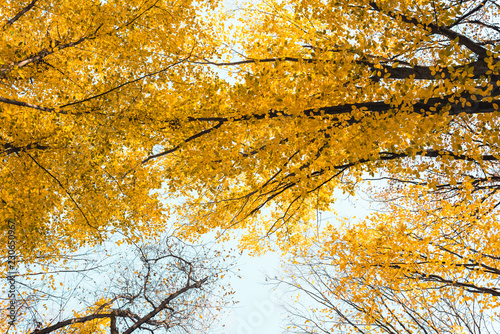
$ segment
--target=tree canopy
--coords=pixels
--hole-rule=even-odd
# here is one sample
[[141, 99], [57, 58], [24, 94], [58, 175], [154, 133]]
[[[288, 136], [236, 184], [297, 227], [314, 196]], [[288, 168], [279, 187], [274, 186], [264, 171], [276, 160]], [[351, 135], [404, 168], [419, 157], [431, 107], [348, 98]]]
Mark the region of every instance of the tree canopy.
[[[492, 1], [405, 1], [389, 2], [359, 1], [305, 1], [265, 1], [244, 11], [232, 45], [233, 58], [219, 61], [207, 59], [205, 63], [227, 69], [236, 75], [236, 83], [226, 82], [219, 84], [217, 93], [188, 114], [174, 117], [181, 129], [189, 129], [181, 146], [169, 148], [181, 151], [171, 169], [178, 168], [187, 178], [171, 178], [168, 182], [171, 190], [187, 188], [197, 194], [187, 200], [191, 220], [199, 229], [186, 228], [197, 232], [211, 228], [236, 226], [248, 228], [250, 240], [275, 232], [284, 248], [300, 239], [316, 209], [330, 210], [338, 189], [353, 195], [365, 180], [373, 176], [421, 184], [431, 189], [448, 185], [464, 197], [471, 184], [494, 190], [497, 174], [499, 129], [497, 125], [499, 85], [498, 5]], [[259, 215], [263, 208], [272, 208], [267, 218]]]
[[499, 162], [500, 47], [499, 4], [493, 0], [428, 1], [424, 0], [379, 1], [264, 0], [256, 4], [251, 1], [228, 13], [217, 1], [34, 1], [6, 2], [1, 7], [0, 86], [1, 204], [2, 238], [7, 238], [8, 220], [17, 222], [18, 251], [26, 263], [36, 260], [37, 254], [98, 243], [118, 231], [139, 238], [163, 231], [171, 214], [185, 218], [176, 231], [185, 238], [195, 238], [202, 233], [239, 228], [246, 230], [241, 246], [258, 251], [276, 243], [284, 251], [305, 252], [316, 239], [310, 237], [317, 210], [331, 211], [339, 190], [352, 195], [366, 190], [385, 205], [386, 213], [375, 214], [358, 223], [339, 227], [333, 223], [322, 230], [322, 254], [330, 256], [353, 283], [360, 277], [378, 279], [394, 292], [403, 284], [416, 284], [419, 289], [438, 289], [446, 299], [461, 290], [460, 299], [481, 293], [481, 308], [497, 307], [498, 216]]
[[[17, 224], [18, 251], [26, 262], [38, 252], [54, 253], [61, 249], [75, 249], [79, 246], [104, 240], [115, 231], [141, 230], [142, 236], [164, 228], [167, 219], [155, 189], [161, 188], [161, 169], [154, 170], [152, 165], [144, 166], [132, 175], [126, 174], [164, 142], [162, 132], [170, 131], [169, 108], [176, 108], [181, 91], [185, 91], [189, 99], [189, 80], [204, 75], [198, 70], [185, 64], [201, 52], [206, 55], [214, 52], [209, 42], [210, 32], [203, 28], [202, 12], [209, 13], [216, 2], [208, 1], [198, 3], [191, 1], [1, 1], [0, 87], [1, 161], [0, 221], [15, 220]], [[7, 236], [7, 224], [2, 223], [2, 238]]]
[[[191, 219], [185, 230], [194, 234], [216, 228], [245, 227], [252, 236], [278, 232], [279, 239], [288, 242], [310, 219], [313, 206], [327, 211], [334, 202], [334, 189], [354, 193], [358, 184], [369, 175], [422, 182], [432, 187], [452, 182], [463, 190], [469, 179], [490, 183], [495, 179], [497, 127], [498, 48], [496, 22], [498, 6], [493, 1], [425, 2], [403, 1], [397, 4], [370, 2], [328, 2], [324, 7], [313, 1], [265, 1], [257, 5], [248, 4], [233, 30], [224, 35], [224, 15], [216, 15], [210, 28], [203, 15], [213, 9], [188, 1], [173, 4], [156, 2], [117, 4], [113, 2], [68, 4], [32, 2], [26, 6], [10, 3], [2, 9], [10, 19], [3, 25], [2, 114], [4, 123], [4, 219], [26, 216], [31, 231], [42, 237], [57, 226], [59, 235], [85, 230], [85, 239], [96, 238], [110, 227], [161, 226], [163, 215], [155, 192], [163, 183], [170, 194], [183, 198], [187, 205], [180, 211]], [[214, 66], [230, 72], [235, 79], [222, 78]], [[272, 214], [266, 219], [258, 214], [266, 207], [272, 207]]]
[[[231, 269], [234, 263], [230, 254], [212, 249], [213, 244], [190, 245], [175, 237], [165, 237], [117, 246], [109, 241], [94, 247], [66, 253], [63, 261], [53, 260], [44, 267], [38, 266], [35, 272], [20, 271], [16, 277], [17, 291], [14, 323], [8, 324], [7, 317], [2, 316], [0, 324], [3, 333], [27, 333], [32, 334], [65, 333], [94, 334], [119, 334], [151, 332], [156, 333], [207, 333], [221, 322], [223, 312], [229, 303], [228, 296], [232, 294], [229, 283], [221, 280]], [[0, 303], [2, 309], [6, 308], [6, 301], [1, 298]]]

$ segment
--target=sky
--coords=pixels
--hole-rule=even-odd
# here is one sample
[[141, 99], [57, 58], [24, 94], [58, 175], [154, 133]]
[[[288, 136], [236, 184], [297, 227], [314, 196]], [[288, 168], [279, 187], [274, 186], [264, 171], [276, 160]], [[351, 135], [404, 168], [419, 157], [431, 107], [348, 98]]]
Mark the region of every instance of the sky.
[[240, 302], [234, 308], [230, 310], [223, 333], [245, 334], [260, 333], [264, 334], [271, 333], [281, 333], [280, 327], [284, 318], [282, 313], [283, 309], [279, 303], [282, 302], [280, 293], [277, 291], [272, 291], [272, 287], [265, 284], [265, 280], [266, 274], [271, 275], [280, 270], [280, 258], [278, 254], [274, 253], [268, 253], [259, 257], [252, 257], [245, 254], [238, 260], [238, 266], [241, 270], [240, 274], [243, 278], [239, 279], [233, 277], [231, 284], [235, 292], [234, 298]]
[[[284, 272], [281, 267], [282, 263], [279, 254], [270, 252], [258, 257], [252, 257], [245, 253], [238, 259], [237, 266], [240, 270], [239, 275], [243, 278], [232, 277], [230, 282], [235, 292], [233, 299], [239, 301], [237, 305], [229, 311], [227, 318], [220, 327], [215, 327], [212, 333], [243, 334], [281, 334], [287, 323], [286, 314], [283, 304], [292, 301], [297, 296], [289, 291], [279, 290], [273, 290], [273, 286], [266, 282], [266, 277], [282, 276]], [[366, 217], [370, 210], [370, 203], [360, 196], [350, 197], [339, 192], [334, 209], [339, 217], [345, 217], [353, 221], [358, 218]], [[321, 223], [334, 223], [334, 216], [332, 212], [320, 212]], [[299, 296], [299, 301], [304, 304], [306, 299]], [[233, 247], [237, 245], [235, 243], [229, 246]], [[227, 247], [227, 243], [220, 246]]]

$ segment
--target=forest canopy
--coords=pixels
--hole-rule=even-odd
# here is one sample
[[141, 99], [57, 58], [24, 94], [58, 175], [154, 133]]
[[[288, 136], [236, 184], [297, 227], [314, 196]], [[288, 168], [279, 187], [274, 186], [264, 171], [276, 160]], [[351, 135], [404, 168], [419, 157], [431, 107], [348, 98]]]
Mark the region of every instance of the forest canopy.
[[[500, 92], [500, 4], [493, 0], [428, 1], [424, 0], [379, 1], [273, 0], [243, 2], [231, 11], [218, 1], [34, 1], [3, 1], [0, 7], [0, 138], [2, 146], [0, 200], [1, 240], [7, 240], [9, 221], [16, 221], [17, 252], [22, 263], [33, 263], [41, 253], [68, 250], [101, 243], [118, 232], [135, 241], [161, 233], [177, 217], [176, 234], [189, 241], [214, 230], [219, 236], [234, 228], [246, 231], [240, 247], [258, 251], [277, 246], [289, 254], [306, 256], [314, 243], [326, 262], [344, 272], [342, 287], [347, 289], [361, 277], [375, 280], [391, 292], [415, 283], [415, 290], [435, 291], [432, 298], [479, 298], [480, 309], [498, 307], [498, 228], [500, 136], [499, 118]], [[314, 235], [317, 211], [333, 211], [338, 191], [353, 195], [366, 191], [385, 210], [343, 227], [333, 221]], [[353, 298], [374, 301], [375, 292]]]

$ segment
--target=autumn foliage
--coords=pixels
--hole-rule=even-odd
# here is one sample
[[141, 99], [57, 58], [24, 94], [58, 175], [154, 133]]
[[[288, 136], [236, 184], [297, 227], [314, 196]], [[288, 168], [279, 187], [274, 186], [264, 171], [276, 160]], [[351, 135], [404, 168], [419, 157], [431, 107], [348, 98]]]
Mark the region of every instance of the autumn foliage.
[[[41, 252], [98, 243], [117, 232], [145, 236], [163, 231], [170, 213], [186, 219], [176, 225], [178, 234], [188, 239], [210, 231], [224, 232], [235, 227], [246, 231], [241, 246], [259, 251], [276, 245], [283, 250], [305, 255], [313, 244], [320, 244], [318, 253], [344, 274], [340, 289], [354, 289], [360, 276], [395, 292], [407, 285], [430, 295], [426, 300], [476, 301], [480, 309], [498, 308], [498, 229], [500, 63], [499, 4], [493, 0], [429, 1], [422, 0], [372, 1], [268, 0], [240, 4], [239, 10], [229, 11], [215, 1], [34, 1], [22, 3], [7, 1], [1, 7], [2, 24], [0, 54], [0, 137], [2, 149], [0, 222], [14, 219], [18, 224], [19, 251], [28, 262]], [[312, 238], [316, 212], [333, 210], [338, 191], [353, 195], [364, 190], [383, 205], [384, 213], [376, 213], [359, 222], [341, 226], [333, 222]], [[377, 306], [376, 290], [351, 297]]]
[[143, 234], [162, 229], [166, 219], [158, 195], [150, 191], [161, 187], [161, 166], [153, 170], [151, 164], [138, 169], [132, 174], [126, 174], [165, 141], [162, 132], [169, 132], [169, 108], [174, 108], [178, 101], [177, 84], [183, 90], [190, 89], [184, 78], [198, 75], [195, 69], [186, 67], [187, 60], [202, 51], [210, 53], [210, 45], [201, 45], [206, 38], [198, 12], [211, 9], [209, 0], [199, 4], [188, 1], [141, 1], [1, 1], [0, 12], [2, 18], [0, 58], [1, 145], [2, 149], [0, 203], [0, 220], [14, 219], [17, 223], [18, 250], [26, 261], [38, 252], [55, 254], [59, 249], [75, 249], [85, 244], [100, 242], [116, 231], [125, 232], [140, 228]]

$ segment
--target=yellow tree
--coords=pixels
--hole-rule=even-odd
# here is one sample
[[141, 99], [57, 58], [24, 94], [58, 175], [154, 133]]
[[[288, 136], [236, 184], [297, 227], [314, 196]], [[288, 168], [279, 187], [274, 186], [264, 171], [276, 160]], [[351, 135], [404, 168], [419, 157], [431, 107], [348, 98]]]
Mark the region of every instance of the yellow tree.
[[[485, 296], [465, 291], [467, 298], [456, 287], [436, 284], [417, 284], [411, 277], [399, 277], [401, 285], [397, 286], [387, 281], [385, 273], [392, 270], [386, 267], [380, 270], [380, 275], [373, 275], [368, 269], [356, 271], [339, 266], [339, 255], [324, 253], [324, 246], [320, 243], [295, 257], [293, 262], [288, 265], [289, 271], [285, 277], [272, 279], [275, 283], [295, 289], [300, 295], [302, 303], [288, 304], [287, 308], [290, 324], [288, 328], [290, 333], [426, 333], [438, 334], [443, 333], [495, 333], [498, 325], [498, 308], [485, 307]], [[359, 252], [365, 251], [360, 247]]]
[[415, 184], [403, 188], [400, 180], [391, 180], [382, 199], [384, 212], [370, 215], [360, 223], [341, 226], [329, 225], [317, 237], [313, 247], [298, 250], [292, 259], [290, 274], [281, 281], [297, 289], [314, 300], [314, 306], [307, 309], [292, 307], [293, 331], [308, 332], [329, 331], [333, 332], [380, 333], [457, 333], [496, 332], [497, 323], [500, 307], [498, 283], [500, 279], [500, 265], [498, 217], [498, 199], [491, 195], [495, 188], [490, 182], [484, 183], [478, 178], [468, 183], [465, 190], [460, 187], [442, 184], [431, 190], [427, 185]]
[[[184, 133], [158, 154], [142, 160], [149, 162], [154, 156], [168, 162], [169, 190], [178, 190], [187, 201], [183, 211], [191, 218], [192, 224], [185, 227], [186, 232], [198, 233], [214, 228], [246, 227], [249, 233], [249, 240], [275, 232], [283, 247], [297, 242], [316, 208], [327, 211], [335, 200], [334, 189], [354, 193], [363, 180], [371, 175], [407, 181], [423, 182], [430, 188], [452, 183], [461, 194], [472, 181], [491, 183], [497, 178], [498, 148], [499, 43], [498, 6], [495, 1], [312, 1], [268, 1], [246, 7], [240, 18], [242, 22], [225, 44], [231, 46], [226, 57], [220, 60], [207, 58], [199, 63], [227, 70], [235, 77], [234, 81], [213, 80], [212, 87], [205, 82], [199, 82], [199, 92], [207, 97], [189, 110], [184, 109], [170, 115], [177, 133]], [[272, 208], [267, 218], [259, 216], [262, 208]]]
[[[136, 165], [138, 159], [151, 153], [166, 140], [162, 133], [171, 131], [169, 109], [178, 107], [182, 91], [191, 96], [190, 80], [204, 76], [200, 70], [188, 65], [189, 61], [202, 55], [213, 55], [215, 50], [210, 43], [210, 32], [202, 21], [215, 7], [217, 1], [100, 1], [96, 0], [70, 1], [18, 1], [2, 0], [0, 4], [0, 180], [0, 237], [5, 245], [11, 220], [17, 239], [15, 252], [28, 262], [44, 254], [50, 254], [55, 258], [59, 250], [76, 248], [84, 244], [101, 241], [117, 230], [127, 233], [133, 229], [141, 229], [143, 234], [161, 230], [165, 224], [166, 216], [156, 193], [152, 191], [161, 187], [161, 168], [145, 167], [130, 176], [125, 174]], [[8, 250], [2, 246], [2, 255]]]
[[[399, 327], [398, 321], [415, 328], [413, 317], [407, 321], [401, 320], [407, 317], [406, 310], [416, 313], [424, 311], [424, 322], [433, 322], [431, 314], [445, 305], [456, 327], [463, 327], [464, 331], [494, 331], [494, 322], [500, 312], [499, 289], [500, 272], [498, 234], [498, 199], [493, 195], [496, 191], [495, 183], [485, 181], [478, 177], [469, 181], [463, 186], [444, 184], [429, 189], [429, 185], [413, 185], [404, 189], [393, 180], [384, 196], [386, 212], [372, 215], [362, 222], [341, 228], [330, 226], [326, 229], [318, 255], [323, 260], [320, 266], [322, 271], [332, 268], [342, 274], [335, 280], [335, 288], [327, 291], [331, 298], [337, 298], [362, 306], [362, 318], [368, 325], [375, 325], [381, 318]], [[388, 316], [384, 299], [406, 306], [391, 309], [392, 316]], [[454, 312], [466, 306], [464, 315]], [[431, 326], [433, 330], [444, 332], [439, 326]], [[474, 315], [479, 322], [466, 315]]]
[[[496, 163], [498, 72], [498, 6], [492, 1], [429, 2], [425, 1], [372, 2], [268, 1], [248, 5], [232, 34], [216, 25], [207, 30], [197, 12], [208, 18], [211, 2], [205, 7], [189, 1], [172, 3], [152, 2], [119, 4], [112, 2], [28, 3], [3, 5], [3, 70], [2, 102], [5, 138], [3, 220], [17, 218], [27, 242], [31, 232], [47, 244], [52, 228], [67, 245], [71, 240], [98, 239], [107, 231], [133, 225], [146, 232], [161, 224], [161, 208], [152, 190], [159, 188], [163, 179], [167, 190], [187, 200], [181, 211], [192, 220], [184, 230], [194, 234], [216, 228], [247, 227], [251, 239], [275, 231], [284, 246], [300, 237], [311, 218], [312, 207], [327, 210], [335, 200], [333, 192], [337, 188], [352, 193], [367, 173], [380, 173], [406, 180], [420, 177], [432, 187], [434, 180], [424, 172], [433, 167], [443, 172], [444, 183], [457, 181], [454, 172], [460, 167], [465, 173], [474, 167], [485, 171], [490, 180]], [[209, 67], [227, 68], [237, 79], [233, 81], [221, 79], [209, 71]], [[270, 215], [264, 219], [257, 214], [265, 207], [273, 207]], [[72, 238], [82, 231], [85, 238]]]

